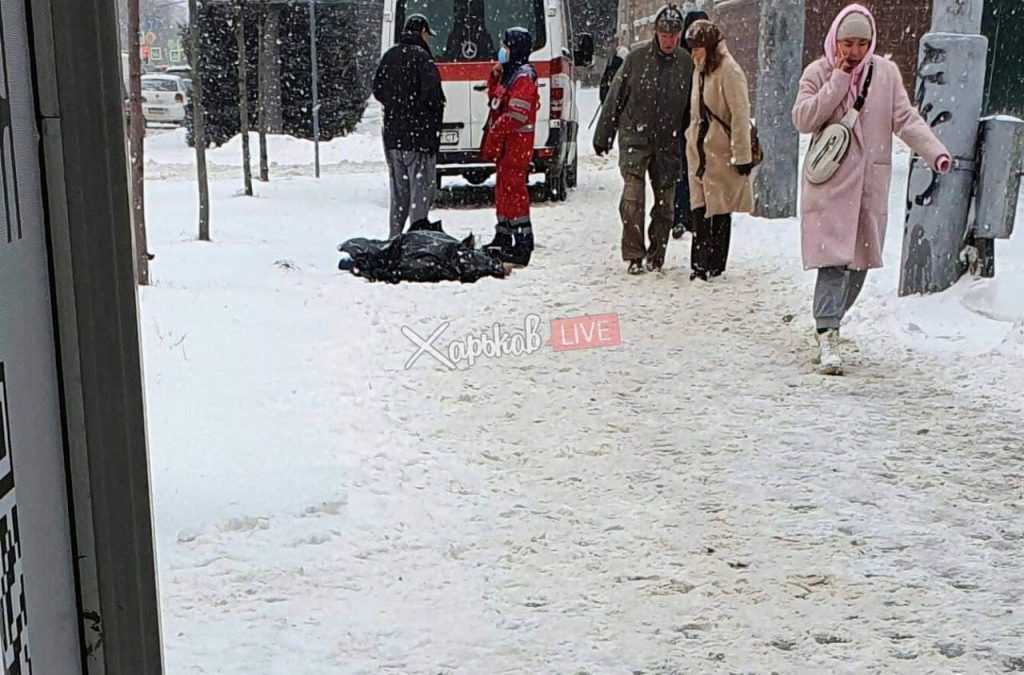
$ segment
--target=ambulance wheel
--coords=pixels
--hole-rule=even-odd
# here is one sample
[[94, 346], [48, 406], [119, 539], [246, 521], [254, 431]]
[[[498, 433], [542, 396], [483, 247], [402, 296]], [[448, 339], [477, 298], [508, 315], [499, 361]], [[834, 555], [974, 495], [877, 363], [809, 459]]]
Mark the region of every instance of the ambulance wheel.
[[486, 170], [481, 171], [469, 171], [463, 174], [464, 179], [472, 185], [476, 186], [482, 184], [487, 181], [493, 172]]

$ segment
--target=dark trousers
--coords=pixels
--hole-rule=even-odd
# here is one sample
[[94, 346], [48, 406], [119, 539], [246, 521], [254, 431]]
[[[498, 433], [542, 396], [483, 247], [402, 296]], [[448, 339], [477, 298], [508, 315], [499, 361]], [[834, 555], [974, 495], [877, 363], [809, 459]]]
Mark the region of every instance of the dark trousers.
[[705, 217], [705, 209], [702, 208], [692, 212], [692, 222], [694, 231], [691, 248], [691, 268], [694, 272], [711, 276], [721, 275], [726, 269], [728, 258], [731, 236], [731, 214], [714, 215], [710, 218]]
[[690, 194], [688, 178], [688, 165], [686, 153], [685, 136], [681, 144], [682, 148], [681, 175], [680, 180], [676, 183], [674, 197], [674, 226], [682, 225], [687, 230], [692, 229], [691, 220]]

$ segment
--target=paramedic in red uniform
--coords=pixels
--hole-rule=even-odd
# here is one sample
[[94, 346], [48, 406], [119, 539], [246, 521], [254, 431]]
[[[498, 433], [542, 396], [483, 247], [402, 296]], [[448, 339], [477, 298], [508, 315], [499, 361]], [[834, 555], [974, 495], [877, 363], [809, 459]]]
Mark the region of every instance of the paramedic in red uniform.
[[539, 99], [536, 73], [528, 61], [534, 45], [530, 33], [524, 28], [506, 29], [498, 58], [499, 64], [492, 72], [489, 84], [490, 113], [480, 153], [482, 161], [495, 162], [497, 170], [495, 194], [497, 219], [495, 239], [484, 249], [506, 262], [519, 266], [527, 266], [534, 247], [527, 182], [534, 144], [534, 131]]

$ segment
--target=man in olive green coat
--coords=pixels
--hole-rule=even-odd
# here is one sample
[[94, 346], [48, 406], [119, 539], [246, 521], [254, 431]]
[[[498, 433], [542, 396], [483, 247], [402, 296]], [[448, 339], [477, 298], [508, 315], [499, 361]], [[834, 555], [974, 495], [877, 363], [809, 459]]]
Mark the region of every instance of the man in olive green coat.
[[[684, 17], [680, 9], [669, 4], [658, 15], [655, 22], [655, 37], [650, 44], [636, 48], [627, 57], [613, 81], [603, 105], [594, 138], [594, 149], [599, 156], [609, 152], [617, 133], [619, 141], [619, 166], [624, 182], [620, 213], [623, 225], [622, 258], [629, 263], [628, 273], [635, 274], [643, 273], [645, 260], [647, 271], [657, 271], [662, 268], [673, 220], [674, 189], [681, 169], [681, 134], [688, 120], [693, 64], [691, 57], [680, 45]], [[649, 231], [649, 245], [645, 245], [644, 226], [646, 175], [649, 175], [655, 198]]]

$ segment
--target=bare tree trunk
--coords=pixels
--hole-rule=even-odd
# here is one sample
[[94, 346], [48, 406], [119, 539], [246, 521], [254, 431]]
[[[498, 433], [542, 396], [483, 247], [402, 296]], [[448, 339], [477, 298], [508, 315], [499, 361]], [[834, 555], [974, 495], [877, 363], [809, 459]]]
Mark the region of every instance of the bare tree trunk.
[[236, 32], [238, 48], [238, 78], [239, 100], [240, 130], [242, 143], [243, 161], [244, 193], [248, 196], [253, 196], [249, 131], [247, 81], [247, 68], [245, 39], [244, 0], [239, 0], [236, 27]]
[[258, 18], [258, 113], [259, 139], [260, 167], [259, 180], [265, 182], [269, 181], [269, 173], [267, 143], [267, 83], [266, 79], [267, 71], [266, 63], [267, 53], [265, 42], [267, 38], [266, 24], [268, 11], [267, 0], [261, 0]]
[[135, 245], [136, 269], [136, 282], [140, 285], [148, 285], [149, 279], [148, 252], [146, 234], [144, 192], [144, 142], [145, 122], [143, 115], [141, 97], [141, 56], [139, 0], [128, 0], [127, 8], [129, 43], [129, 136], [131, 179], [132, 217]]
[[192, 104], [193, 108], [193, 136], [197, 161], [197, 175], [199, 195], [199, 241], [210, 241], [209, 204], [208, 178], [206, 160], [205, 115], [203, 103], [203, 74], [201, 69], [199, 15], [196, 0], [189, 0], [189, 8], [190, 30], [189, 34], [193, 90]]

